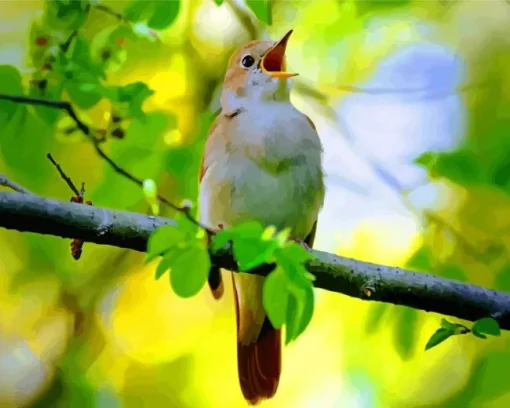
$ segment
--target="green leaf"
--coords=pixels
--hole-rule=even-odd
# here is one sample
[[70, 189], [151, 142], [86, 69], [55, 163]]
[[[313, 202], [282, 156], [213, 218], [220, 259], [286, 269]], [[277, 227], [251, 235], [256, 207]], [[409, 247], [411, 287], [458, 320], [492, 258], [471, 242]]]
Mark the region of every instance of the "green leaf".
[[153, 6], [154, 1], [146, 0], [134, 0], [126, 6], [123, 12], [123, 16], [128, 20], [134, 22], [142, 21], [141, 20], [148, 15], [148, 13]]
[[427, 169], [431, 169], [433, 166], [437, 161], [438, 154], [433, 152], [426, 152], [414, 159], [414, 163], [419, 165]]
[[429, 272], [432, 268], [433, 262], [433, 254], [429, 247], [423, 246], [418, 249], [409, 259], [406, 263], [406, 267], [413, 270], [420, 271], [424, 271]]
[[256, 267], [265, 263], [271, 258], [277, 245], [275, 241], [264, 241], [259, 238], [246, 238], [237, 236], [235, 239], [233, 245], [233, 250], [234, 256], [239, 266], [241, 271], [246, 271]]
[[146, 116], [142, 110], [143, 104], [147, 98], [154, 94], [154, 91], [149, 88], [145, 83], [141, 82], [136, 82], [122, 87], [117, 87], [117, 95], [116, 100], [120, 103], [124, 103], [128, 104], [128, 110], [130, 115], [135, 118], [142, 119]]
[[487, 339], [487, 336], [479, 332], [475, 329], [476, 330], [472, 330], [472, 334], [477, 337], [483, 339]]
[[224, 0], [214, 0], [214, 1], [219, 7], [223, 2]]
[[300, 244], [293, 242], [288, 242], [284, 247], [279, 249], [278, 252], [280, 258], [284, 257], [286, 259], [292, 259], [296, 263], [305, 263], [315, 258], [312, 253], [303, 248]]
[[131, 29], [123, 25], [119, 26], [108, 27], [102, 30], [95, 36], [90, 44], [90, 64], [98, 72], [102, 72], [102, 78], [105, 79], [104, 71], [111, 72], [116, 72], [121, 68], [127, 59], [127, 52], [124, 44], [126, 39], [135, 39], [136, 37]]
[[390, 306], [389, 304], [380, 302], [371, 302], [373, 303], [370, 309], [369, 314], [365, 322], [365, 333], [368, 335], [372, 335], [378, 330], [381, 325], [383, 321], [385, 316], [389, 310]]
[[44, 23], [53, 29], [58, 30], [76, 30], [85, 24], [88, 16], [88, 8], [89, 4], [88, 0], [75, 0], [71, 1], [61, 0], [48, 0], [45, 2], [44, 13]]
[[418, 326], [418, 312], [414, 309], [406, 307], [400, 307], [395, 310], [396, 317], [392, 317], [395, 327], [393, 334], [393, 337], [395, 349], [401, 358], [403, 360], [407, 360], [412, 357], [417, 342]]
[[438, 345], [450, 337], [455, 334], [451, 331], [447, 330], [443, 328], [440, 328], [433, 334], [427, 343], [425, 347], [425, 350], [427, 350]]
[[150, 28], [157, 30], [162, 30], [170, 26], [176, 19], [179, 13], [181, 5], [181, 0], [160, 0], [154, 3], [154, 13], [147, 23]]
[[173, 289], [178, 296], [185, 298], [196, 295], [206, 283], [211, 265], [209, 255], [206, 248], [197, 246], [184, 248], [182, 252], [176, 253], [171, 264], [170, 282]]
[[433, 177], [441, 177], [446, 178], [456, 183], [463, 185], [468, 185], [480, 181], [481, 172], [480, 165], [477, 160], [476, 153], [470, 150], [464, 149], [453, 152], [443, 153], [438, 153], [428, 152], [415, 159], [415, 162], [428, 170], [429, 174]]
[[262, 224], [256, 221], [246, 221], [248, 222], [241, 223], [235, 226], [228, 229], [229, 233], [231, 234], [232, 238], [236, 237], [251, 238], [261, 238], [264, 231]]
[[307, 260], [311, 255], [299, 245], [294, 243], [292, 243], [283, 248], [275, 248], [274, 254], [277, 264], [281, 266], [285, 271], [290, 281], [298, 285], [310, 283], [312, 281], [316, 278], [307, 271], [302, 262]]
[[[28, 95], [32, 97], [47, 99], [52, 100], [60, 100], [63, 90], [63, 84], [59, 81], [56, 85], [52, 82], [47, 82], [47, 84], [42, 90], [39, 86], [35, 85], [30, 86], [29, 90]], [[33, 106], [33, 110], [34, 110], [37, 116], [49, 124], [54, 124], [58, 118], [66, 114], [57, 109], [41, 106]]]
[[165, 158], [165, 170], [173, 176], [178, 179], [189, 179], [192, 177], [191, 172], [193, 169], [193, 164], [197, 153], [194, 151], [187, 144], [182, 146], [181, 146], [170, 149], [169, 148]]
[[298, 338], [304, 331], [310, 322], [313, 315], [314, 307], [314, 298], [313, 287], [310, 283], [300, 286], [289, 284], [289, 292], [286, 322], [286, 335], [285, 344], [288, 344]]
[[441, 321], [441, 327], [451, 332], [456, 335], [468, 333], [470, 330], [465, 326], [461, 324], [456, 323], [452, 323], [447, 320], [443, 318]]
[[228, 241], [233, 241], [233, 250], [234, 256], [239, 265], [241, 270], [244, 271], [251, 269], [268, 261], [272, 256], [277, 246], [276, 240], [266, 240], [262, 239], [264, 228], [259, 222], [253, 221], [248, 221], [227, 229], [222, 230], [218, 232], [212, 241], [212, 250], [217, 251], [225, 246]]
[[182, 230], [178, 226], [168, 225], [164, 225], [153, 232], [149, 237], [147, 248], [147, 252], [145, 260], [146, 264], [158, 256], [159, 256], [172, 247], [186, 240], [186, 237]]
[[500, 328], [498, 322], [492, 318], [488, 317], [484, 318], [478, 320], [474, 323], [472, 328], [473, 334], [477, 335], [480, 334], [484, 335], [485, 334], [495, 336], [500, 336], [501, 334]]
[[461, 266], [454, 264], [448, 263], [440, 266], [437, 270], [436, 274], [445, 278], [465, 282], [468, 280], [464, 270]]
[[197, 225], [189, 219], [186, 215], [182, 213], [178, 213], [174, 218], [177, 223], [180, 230], [184, 233], [188, 240], [191, 240], [205, 236], [204, 230]]
[[289, 294], [287, 288], [287, 278], [283, 270], [278, 267], [265, 278], [263, 288], [263, 305], [267, 315], [273, 327], [277, 329], [281, 328], [287, 319], [287, 311]]
[[510, 292], [510, 262], [507, 262], [502, 268], [497, 271], [496, 272], [496, 277], [494, 283], [494, 289], [507, 292]]
[[174, 263], [175, 253], [174, 255], [170, 249], [170, 252], [165, 254], [164, 254], [162, 259], [158, 265], [155, 272], [155, 279], [158, 280], [171, 268], [173, 261]]
[[95, 83], [86, 82], [84, 83], [79, 80], [75, 81], [66, 81], [64, 84], [65, 89], [67, 92], [72, 102], [77, 106], [82, 109], [89, 109], [96, 105], [103, 97], [102, 85]]
[[248, 6], [259, 20], [269, 25], [273, 24], [272, 23], [271, 2], [270, 0], [246, 0], [246, 3]]
[[[20, 74], [17, 69], [9, 65], [0, 65], [0, 93], [10, 95], [22, 95], [24, 91], [22, 84], [22, 79]], [[4, 100], [0, 100], [0, 126], [3, 127], [10, 121], [18, 109], [21, 105], [17, 103]]]

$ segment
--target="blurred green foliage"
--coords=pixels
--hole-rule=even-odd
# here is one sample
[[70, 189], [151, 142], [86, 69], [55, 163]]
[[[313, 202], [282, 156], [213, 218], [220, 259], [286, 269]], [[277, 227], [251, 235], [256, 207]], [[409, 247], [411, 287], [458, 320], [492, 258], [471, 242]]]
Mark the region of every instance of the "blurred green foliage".
[[[8, 64], [0, 64], [0, 93], [52, 100], [70, 100], [81, 119], [89, 125], [111, 159], [139, 178], [153, 180], [158, 190], [167, 192], [174, 203], [197, 198], [197, 179], [204, 139], [213, 117], [209, 111], [200, 116], [202, 106], [212, 106], [213, 92], [221, 78], [213, 76], [192, 80], [181, 72], [162, 90], [150, 88], [151, 76], [141, 79], [129, 74], [153, 61], [144, 54], [162, 53], [165, 61], [153, 70], [167, 71], [174, 54], [187, 55], [188, 65], [201, 75], [205, 61], [196, 54], [188, 38], [194, 35], [192, 22], [179, 32], [179, 21], [188, 16], [199, 3], [172, 0], [107, 2], [92, 0], [46, 0], [41, 18], [34, 17], [26, 34], [25, 54], [31, 73]], [[430, 180], [462, 189], [461, 205], [442, 214], [443, 225], [429, 219], [424, 225], [423, 242], [409, 258], [407, 268], [509, 291], [510, 171], [510, 111], [507, 43], [495, 36], [468, 62], [471, 78], [495, 81], [497, 86], [464, 94], [469, 126], [462, 146], [450, 152], [427, 152], [415, 161], [428, 172]], [[86, 316], [82, 335], [70, 339], [61, 358], [47, 364], [58, 369], [48, 388], [28, 407], [64, 406], [138, 406], [142, 394], [145, 403], [155, 407], [164, 400], [173, 407], [210, 406], [207, 396], [181, 390], [193, 384], [194, 359], [186, 353], [176, 359], [149, 365], [124, 355], [123, 384], [115, 384], [106, 373], [96, 379], [94, 361], [109, 353], [109, 340], [95, 309], [103, 300], [103, 295], [143, 260], [139, 255], [85, 244], [83, 259], [77, 264], [69, 256], [69, 243], [56, 238], [26, 234], [8, 243], [24, 265], [11, 282], [26, 299], [29, 286], [57, 275], [60, 287], [55, 302], [74, 316]], [[146, 212], [152, 207], [151, 194], [119, 175], [108, 163], [100, 160], [66, 113], [48, 106], [18, 104], [0, 99], [0, 150], [2, 171], [31, 190], [68, 200], [71, 194], [44, 157], [50, 151], [77, 183], [86, 180], [86, 197], [99, 206]], [[299, 28], [307, 35], [301, 47], [308, 72], [317, 72], [317, 83], [339, 85], [347, 80], [360, 81], [389, 53], [403, 44], [391, 36], [379, 40], [379, 48], [368, 48], [360, 35], [373, 17], [414, 12], [434, 21], [443, 2], [354, 0], [322, 2], [246, 0], [247, 9], [262, 23], [260, 27]], [[213, 244], [220, 251], [229, 241], [243, 271], [266, 262], [276, 262], [277, 266], [264, 283], [264, 306], [274, 327], [286, 326], [286, 344], [304, 334], [317, 308], [311, 280], [302, 266], [308, 256], [298, 244], [286, 244], [285, 235], [253, 223], [220, 232]], [[195, 296], [205, 284], [210, 263], [203, 232], [184, 217], [162, 206], [162, 213], [177, 219], [178, 227], [162, 227], [150, 239], [148, 256], [162, 257], [155, 271], [157, 279], [168, 273], [172, 289], [181, 297]], [[411, 365], [424, 351], [451, 337], [470, 332], [478, 337], [500, 334], [492, 319], [481, 319], [470, 328], [444, 320], [432, 337], [422, 329], [423, 313], [393, 305], [373, 304], [360, 326], [381, 344], [383, 331], [389, 328], [397, 357]], [[510, 362], [508, 342], [503, 335], [493, 350], [489, 341], [473, 343], [481, 350], [472, 356], [473, 366], [461, 368], [467, 379], [437, 406], [457, 407], [480, 406], [509, 394], [504, 374]], [[167, 109], [150, 101], [158, 93], [170, 93], [181, 84], [196, 93], [189, 103], [185, 98], [166, 101]], [[367, 361], [377, 365], [377, 375], [370, 378], [383, 406], [386, 384], [375, 356], [364, 351]], [[171, 47], [162, 47], [161, 34], [176, 29], [170, 38]], [[210, 22], [230, 27], [231, 22], [211, 13]], [[444, 371], [454, 361], [438, 358], [436, 371]], [[229, 1], [210, 0], [224, 14]], [[461, 349], [465, 344], [460, 341], [439, 346]], [[348, 363], [356, 366], [360, 357], [355, 353]], [[75, 305], [64, 300], [64, 293], [77, 301]], [[457, 27], [453, 18], [444, 26]], [[147, 321], [156, 312], [147, 311]], [[332, 339], [339, 349], [341, 339]], [[196, 216], [195, 204], [189, 214]], [[506, 406], [494, 401], [491, 406]], [[331, 313], [337, 321], [337, 309]]]

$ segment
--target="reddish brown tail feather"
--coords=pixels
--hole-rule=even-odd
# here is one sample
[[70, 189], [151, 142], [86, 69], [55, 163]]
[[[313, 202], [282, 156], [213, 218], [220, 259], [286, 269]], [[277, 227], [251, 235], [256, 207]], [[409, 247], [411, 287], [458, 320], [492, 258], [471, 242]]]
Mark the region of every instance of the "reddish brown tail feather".
[[251, 344], [247, 345], [242, 344], [239, 339], [239, 305], [236, 291], [234, 286], [234, 292], [236, 304], [236, 312], [238, 335], [237, 343], [238, 357], [238, 373], [242, 392], [246, 400], [252, 405], [256, 405], [265, 399], [273, 398], [277, 390], [281, 371], [281, 329], [275, 330], [266, 316], [257, 341]]
[[218, 300], [221, 298], [224, 292], [224, 287], [222, 278], [220, 268], [213, 266], [210, 271], [208, 279], [208, 283], [214, 298]]

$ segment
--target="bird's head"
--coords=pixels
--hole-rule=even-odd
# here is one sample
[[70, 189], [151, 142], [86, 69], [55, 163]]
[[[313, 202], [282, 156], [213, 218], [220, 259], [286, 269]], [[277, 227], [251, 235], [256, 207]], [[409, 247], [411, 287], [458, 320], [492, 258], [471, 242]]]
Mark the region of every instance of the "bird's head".
[[289, 30], [279, 41], [252, 41], [235, 52], [230, 59], [228, 69], [225, 76], [222, 98], [222, 106], [225, 110], [227, 105], [234, 105], [243, 101], [254, 100], [277, 100], [288, 99], [289, 91], [287, 79], [297, 75], [286, 71], [285, 53], [288, 40], [293, 31]]

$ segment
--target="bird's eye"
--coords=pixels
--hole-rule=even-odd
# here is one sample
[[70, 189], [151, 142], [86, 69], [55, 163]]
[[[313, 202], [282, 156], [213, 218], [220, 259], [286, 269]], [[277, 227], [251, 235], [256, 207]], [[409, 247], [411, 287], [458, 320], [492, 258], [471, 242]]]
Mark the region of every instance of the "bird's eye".
[[255, 63], [255, 59], [250, 55], [247, 55], [243, 57], [241, 61], [241, 65], [245, 68], [249, 68], [250, 67]]

